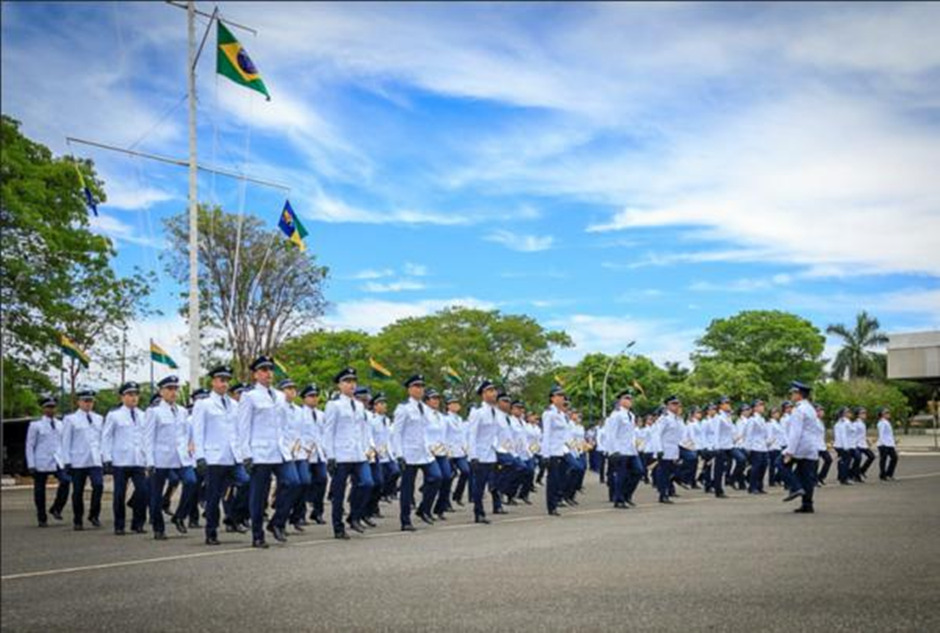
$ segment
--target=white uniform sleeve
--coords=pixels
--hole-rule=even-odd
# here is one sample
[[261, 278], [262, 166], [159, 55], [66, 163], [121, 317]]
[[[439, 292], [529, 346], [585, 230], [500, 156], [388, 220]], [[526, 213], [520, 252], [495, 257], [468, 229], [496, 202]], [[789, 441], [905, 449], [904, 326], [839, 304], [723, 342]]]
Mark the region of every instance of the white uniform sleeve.
[[477, 444], [479, 411], [483, 408], [479, 408], [472, 411], [469, 420], [468, 458], [472, 461], [479, 459], [477, 451]]
[[208, 399], [197, 401], [194, 406], [192, 416], [192, 430], [194, 449], [194, 457], [197, 461], [201, 459], [205, 459], [205, 415]]
[[154, 466], [154, 456], [156, 429], [156, 414], [154, 408], [148, 408], [145, 413], [144, 434], [144, 444], [145, 466], [150, 467]]
[[250, 445], [251, 419], [253, 411], [253, 402], [250, 396], [246, 393], [242, 397], [239, 403], [237, 414], [236, 429], [236, 443], [239, 448], [239, 452], [243, 459], [251, 457]]

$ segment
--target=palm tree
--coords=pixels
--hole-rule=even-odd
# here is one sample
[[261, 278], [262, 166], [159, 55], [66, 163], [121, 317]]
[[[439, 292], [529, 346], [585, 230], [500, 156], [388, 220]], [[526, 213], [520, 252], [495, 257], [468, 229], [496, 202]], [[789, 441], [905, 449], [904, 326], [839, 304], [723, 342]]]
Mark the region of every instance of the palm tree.
[[884, 373], [883, 363], [879, 362], [879, 353], [870, 351], [870, 348], [884, 346], [888, 341], [888, 336], [881, 331], [878, 319], [868, 315], [865, 310], [857, 314], [855, 326], [852, 330], [842, 324], [832, 324], [827, 327], [826, 333], [843, 339], [843, 345], [833, 361], [831, 374], [836, 378], [883, 377]]

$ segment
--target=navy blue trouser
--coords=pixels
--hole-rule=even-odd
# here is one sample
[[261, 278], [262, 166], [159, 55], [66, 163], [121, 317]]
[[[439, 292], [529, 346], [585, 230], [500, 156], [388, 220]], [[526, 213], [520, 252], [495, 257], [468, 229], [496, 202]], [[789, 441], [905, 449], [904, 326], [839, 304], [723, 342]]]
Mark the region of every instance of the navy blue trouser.
[[452, 465], [458, 474], [456, 485], [454, 487], [452, 499], [461, 500], [464, 492], [470, 479], [470, 466], [466, 457], [458, 457], [453, 459]]
[[565, 478], [567, 465], [563, 456], [554, 456], [546, 459], [548, 462], [547, 471], [546, 499], [548, 512], [552, 512], [556, 510], [559, 502], [562, 498], [564, 491]]
[[670, 495], [670, 487], [676, 466], [676, 461], [671, 459], [661, 459], [658, 467], [659, 471], [657, 485], [659, 492], [659, 500], [666, 500]]
[[367, 501], [369, 492], [373, 485], [369, 464], [364, 461], [338, 463], [332, 477], [330, 488], [330, 494], [332, 507], [331, 517], [334, 533], [340, 533], [345, 530], [343, 522], [347, 480], [352, 479], [352, 489], [349, 496], [350, 510], [349, 521], [357, 521], [362, 518], [365, 509], [364, 505]]
[[422, 472], [423, 476], [422, 499], [418, 507], [418, 514], [430, 514], [436, 497], [442, 476], [436, 460], [426, 464], [406, 464], [402, 478], [400, 497], [400, 518], [402, 527], [411, 524], [412, 501], [418, 470]]
[[750, 463], [749, 492], [757, 492], [765, 490], [763, 482], [767, 467], [768, 459], [768, 455], [766, 451], [760, 451], [752, 450], [749, 455]]
[[564, 499], [573, 499], [578, 491], [580, 478], [583, 474], [584, 468], [579, 458], [570, 452], [564, 455], [564, 459], [566, 467], [565, 477], [562, 493]]
[[865, 457], [859, 468], [860, 475], [866, 475], [868, 470], [875, 459], [875, 455], [870, 449], [866, 447], [867, 448], [859, 448], [860, 458]]
[[898, 456], [895, 447], [883, 446], [879, 446], [879, 475], [881, 479], [892, 478], [894, 475], [898, 460]]
[[680, 460], [677, 476], [679, 481], [689, 486], [695, 485], [695, 478], [698, 462], [698, 455], [696, 451], [681, 447], [679, 448]]
[[370, 464], [370, 472], [373, 482], [373, 487], [370, 489], [366, 512], [366, 516], [372, 516], [379, 513], [379, 505], [383, 492], [385, 484], [385, 472], [380, 462], [374, 462]]
[[312, 507], [310, 519], [318, 518], [322, 519], [325, 508], [325, 500], [326, 492], [329, 481], [326, 462], [321, 461], [310, 463], [311, 480], [311, 484], [307, 491], [307, 497], [306, 501], [310, 503]]
[[310, 463], [306, 460], [300, 459], [293, 462], [297, 473], [298, 485], [293, 494], [289, 519], [290, 523], [296, 523], [305, 517], [308, 494], [313, 480]]
[[86, 480], [91, 480], [91, 501], [88, 519], [100, 519], [101, 505], [103, 493], [103, 467], [72, 468], [72, 499], [73, 525], [82, 525], [84, 513], [84, 489]]
[[813, 504], [814, 490], [816, 486], [817, 459], [794, 459], [793, 462], [795, 464], [794, 477], [799, 486], [804, 492], [802, 499], [802, 507], [808, 509], [813, 509]]
[[819, 451], [819, 459], [823, 462], [817, 477], [819, 482], [825, 482], [832, 464], [832, 458], [828, 450], [824, 449]]
[[393, 460], [382, 463], [383, 476], [384, 486], [382, 494], [389, 497], [393, 496], [397, 490], [398, 482], [401, 477], [401, 470], [399, 465], [396, 461]]
[[745, 483], [745, 471], [747, 463], [747, 456], [743, 448], [734, 448], [730, 450], [733, 463], [733, 467], [730, 476], [730, 481], [737, 486], [743, 488]]
[[472, 469], [471, 488], [471, 497], [474, 507], [474, 513], [475, 517], [486, 517], [483, 500], [486, 487], [490, 481], [492, 472], [495, 466], [495, 463], [484, 463], [478, 462], [471, 465]]
[[291, 508], [294, 491], [299, 487], [299, 481], [293, 461], [279, 463], [253, 464], [250, 477], [249, 502], [253, 540], [264, 541], [264, 507], [270, 490], [271, 478], [273, 474], [277, 479], [274, 513], [271, 523], [274, 527], [285, 528]]
[[173, 516], [174, 520], [187, 518], [190, 513], [190, 504], [195, 501], [196, 483], [196, 475], [193, 467], [184, 467], [180, 468], [155, 468], [151, 477], [150, 504], [151, 522], [155, 532], [165, 532], [165, 524], [162, 509], [163, 489], [171, 472], [175, 472], [182, 483], [182, 491], [180, 501]]
[[774, 486], [779, 482], [778, 465], [778, 461], [781, 451], [778, 449], [768, 450], [768, 480], [770, 486]]
[[[206, 521], [205, 532], [207, 537], [216, 537], [220, 521], [220, 505], [228, 489], [233, 486], [242, 487], [250, 483], [250, 478], [241, 463], [233, 465], [208, 465], [206, 475], [206, 499], [205, 511]], [[226, 512], [226, 518], [233, 519], [227, 507]]]
[[861, 481], [861, 475], [860, 470], [862, 455], [858, 448], [848, 450], [851, 459], [849, 473], [850, 478]]
[[435, 460], [437, 463], [441, 476], [437, 498], [433, 508], [434, 514], [442, 514], [450, 506], [450, 494], [453, 477], [453, 471], [449, 458], [445, 456], [436, 456]]
[[144, 527], [150, 497], [149, 482], [144, 467], [130, 467], [114, 466], [113, 471], [113, 481], [114, 485], [113, 498], [114, 530], [125, 530], [126, 510], [125, 505], [127, 484], [128, 478], [132, 481], [134, 488], [134, 493], [131, 498], [132, 512], [131, 529], [140, 529]]
[[42, 523], [47, 521], [46, 496], [46, 484], [49, 476], [52, 475], [58, 480], [58, 485], [55, 498], [51, 509], [57, 512], [61, 512], [67, 502], [71, 478], [65, 470], [59, 469], [53, 473], [51, 472], [35, 472], [33, 475], [34, 489], [34, 502], [36, 507], [38, 520]]
[[724, 482], [724, 478], [727, 462], [730, 458], [730, 450], [724, 449], [717, 449], [714, 453], [712, 476], [712, 483], [716, 496], [724, 494], [723, 486]]

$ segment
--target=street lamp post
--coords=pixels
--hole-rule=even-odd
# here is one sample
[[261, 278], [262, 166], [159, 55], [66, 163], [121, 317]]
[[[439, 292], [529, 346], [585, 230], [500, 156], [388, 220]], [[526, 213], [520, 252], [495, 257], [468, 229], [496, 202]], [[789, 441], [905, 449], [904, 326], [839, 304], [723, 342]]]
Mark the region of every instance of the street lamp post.
[[635, 345], [636, 341], [632, 340], [619, 352], [613, 357], [611, 359], [605, 372], [602, 390], [602, 407], [601, 417], [605, 417], [607, 410], [607, 386], [609, 375], [616, 360], [627, 352], [631, 348]]

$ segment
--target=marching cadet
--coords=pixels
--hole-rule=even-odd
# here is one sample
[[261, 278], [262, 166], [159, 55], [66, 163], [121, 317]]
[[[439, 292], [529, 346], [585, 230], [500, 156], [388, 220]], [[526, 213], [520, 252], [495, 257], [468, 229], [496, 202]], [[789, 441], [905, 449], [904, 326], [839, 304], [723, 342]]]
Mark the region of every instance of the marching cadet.
[[310, 482], [305, 491], [300, 492], [295, 500], [291, 523], [297, 525], [305, 514], [308, 501], [312, 507], [310, 519], [318, 525], [324, 525], [324, 502], [328, 480], [325, 454], [322, 447], [325, 422], [325, 414], [318, 409], [319, 399], [319, 391], [316, 384], [309, 384], [302, 389], [300, 395], [303, 402], [301, 435], [302, 449], [307, 457], [305, 466], [310, 474]]
[[391, 423], [387, 415], [387, 396], [382, 392], [378, 392], [371, 397], [373, 413], [371, 420], [372, 434], [376, 457], [373, 469], [373, 477], [375, 485], [371, 493], [369, 508], [369, 514], [377, 518], [383, 518], [380, 508], [380, 502], [383, 498], [387, 498], [390, 490], [394, 490], [400, 472], [397, 462], [393, 457], [390, 449]]
[[870, 448], [867, 436], [867, 408], [859, 406], [855, 410], [855, 427], [858, 455], [857, 474], [860, 482], [867, 478], [867, 472], [876, 458]]
[[193, 456], [190, 451], [192, 433], [185, 408], [178, 405], [179, 381], [176, 376], [168, 376], [157, 383], [162, 401], [157, 406], [147, 410], [144, 426], [145, 450], [145, 462], [150, 478], [150, 511], [155, 540], [166, 540], [162, 507], [163, 489], [170, 471], [174, 471], [182, 483], [182, 497], [171, 520], [179, 533], [187, 533], [185, 519], [189, 514], [194, 497], [196, 482]]
[[716, 421], [717, 405], [713, 403], [709, 403], [705, 409], [705, 418], [699, 423], [700, 429], [700, 436], [699, 453], [702, 459], [702, 469], [698, 479], [702, 485], [705, 493], [707, 494], [712, 492], [714, 483], [712, 479], [712, 466], [715, 454], [716, 430]]
[[822, 465], [817, 476], [817, 486], [826, 486], [826, 478], [831, 467], [832, 461], [825, 438], [826, 433], [826, 429], [824, 421], [825, 413], [823, 406], [817, 404], [815, 407], [820, 434], [820, 441], [818, 453]]
[[566, 425], [565, 442], [567, 450], [564, 454], [565, 466], [564, 480], [562, 486], [562, 497], [558, 504], [563, 506], [572, 505], [579, 505], [576, 498], [579, 476], [582, 465], [579, 441], [584, 437], [578, 430], [572, 419], [570, 401], [566, 396], [562, 410]]
[[366, 453], [370, 439], [366, 432], [367, 423], [365, 409], [354, 397], [357, 385], [357, 374], [354, 368], [347, 367], [337, 373], [333, 380], [340, 390], [339, 396], [327, 403], [325, 413], [324, 448], [328, 461], [328, 470], [332, 477], [330, 489], [332, 504], [332, 524], [335, 538], [345, 540], [350, 538], [345, 529], [343, 519], [347, 481], [352, 479], [353, 489], [350, 494], [350, 512], [346, 522], [352, 530], [361, 533], [365, 531], [362, 522], [367, 500], [373, 484]]
[[78, 409], [63, 420], [61, 459], [65, 462], [65, 470], [71, 474], [72, 486], [73, 528], [78, 531], [83, 529], [84, 503], [84, 491], [86, 479], [91, 481], [91, 502], [88, 518], [90, 524], [95, 527], [100, 527], [100, 515], [103, 490], [103, 474], [101, 448], [101, 438], [103, 427], [103, 418], [93, 410], [96, 393], [90, 389], [84, 389], [77, 392]]
[[[228, 395], [229, 381], [234, 373], [231, 367], [220, 365], [210, 370], [211, 392], [208, 398], [195, 401], [192, 418], [194, 453], [198, 470], [205, 472], [206, 487], [205, 508], [205, 544], [210, 545], [219, 545], [218, 530], [220, 519], [220, 504], [231, 487], [245, 488], [250, 480], [242, 462], [237, 438], [237, 403]], [[226, 508], [226, 531], [243, 533], [245, 529], [236, 521], [230, 506]]]
[[768, 433], [769, 437], [768, 452], [768, 487], [776, 487], [779, 479], [777, 470], [778, 468], [778, 462], [782, 448], [783, 443], [782, 436], [783, 431], [779, 421], [780, 415], [780, 410], [777, 406], [771, 409], [770, 418], [767, 422]]
[[[448, 426], [446, 436], [446, 442], [451, 458], [452, 466], [457, 478], [452, 497], [447, 489], [441, 492], [447, 500], [455, 502], [462, 506], [462, 499], [464, 491], [470, 478], [470, 466], [467, 457], [467, 437], [468, 427], [459, 414], [461, 407], [460, 401], [454, 393], [446, 394], [445, 401], [447, 409], [446, 419]], [[453, 511], [452, 505], [448, 502], [448, 510]]]
[[477, 393], [481, 398], [480, 406], [472, 410], [469, 417], [468, 444], [468, 453], [472, 473], [471, 484], [471, 497], [473, 502], [475, 523], [489, 524], [490, 522], [486, 517], [483, 500], [486, 487], [490, 485], [492, 493], [492, 473], [497, 461], [496, 450], [500, 422], [497, 418], [497, 391], [495, 386], [490, 380], [483, 380], [477, 388]]
[[407, 379], [404, 384], [410, 398], [396, 407], [392, 429], [392, 441], [402, 472], [400, 496], [400, 519], [402, 531], [415, 531], [411, 518], [415, 482], [419, 469], [423, 476], [422, 500], [417, 510], [417, 516], [424, 522], [430, 525], [434, 523], [432, 515], [432, 506], [438, 491], [442, 475], [437, 462], [431, 451], [427, 435], [430, 422], [428, 410], [423, 401], [425, 393], [425, 383], [423, 375], [417, 374]]
[[645, 414], [639, 421], [638, 427], [635, 432], [636, 442], [642, 467], [642, 478], [645, 484], [650, 485], [649, 466], [655, 462], [655, 455], [653, 450], [651, 420], [651, 416]]
[[364, 405], [366, 423], [364, 433], [366, 440], [365, 454], [373, 484], [365, 498], [362, 502], [365, 508], [361, 522], [370, 527], [377, 527], [371, 518], [382, 518], [376, 493], [381, 491], [384, 485], [375, 436], [375, 425], [376, 415], [373, 409], [373, 397], [368, 387], [360, 387], [356, 392], [358, 400]]
[[849, 435], [850, 423], [846, 416], [848, 412], [848, 407], [843, 406], [836, 413], [838, 420], [833, 426], [833, 445], [836, 451], [838, 460], [837, 467], [837, 474], [838, 480], [841, 485], [851, 485], [849, 478], [852, 458], [849, 442]]
[[[250, 530], [250, 512], [249, 507], [250, 485], [245, 485], [235, 487], [234, 494], [230, 494], [223, 498], [223, 503], [227, 505], [226, 514], [226, 532], [232, 531], [242, 533]], [[236, 404], [240, 402], [241, 396], [249, 387], [239, 381], [229, 385], [228, 395]], [[239, 456], [239, 465], [244, 470], [243, 456]], [[249, 474], [245, 470], [246, 477]]]
[[680, 403], [678, 396], [673, 395], [666, 398], [664, 402], [666, 410], [659, 420], [660, 426], [659, 434], [661, 446], [660, 474], [659, 481], [659, 502], [666, 504], [673, 503], [670, 498], [670, 487], [679, 458], [679, 444], [682, 438], [683, 426], [678, 414]]
[[137, 407], [140, 389], [138, 383], [129, 380], [118, 389], [123, 404], [106, 415], [102, 432], [102, 458], [105, 470], [113, 470], [113, 499], [114, 531], [116, 535], [125, 535], [125, 508], [127, 481], [132, 480], [135, 492], [131, 498], [132, 513], [131, 528], [134, 533], [146, 534], [145, 523], [150, 494], [146, 468], [145, 414]]
[[567, 418], [563, 412], [564, 403], [566, 398], [565, 392], [561, 386], [555, 385], [549, 393], [549, 406], [542, 415], [542, 435], [541, 446], [543, 457], [548, 460], [546, 494], [547, 511], [550, 516], [561, 516], [557, 509], [563, 495], [563, 491], [565, 471], [565, 456], [569, 450], [567, 443], [569, 430]]
[[426, 440], [440, 472], [441, 477], [435, 499], [430, 506], [432, 513], [440, 520], [446, 520], [445, 512], [448, 502], [448, 496], [453, 476], [446, 440], [448, 423], [440, 413], [440, 395], [435, 389], [428, 389], [425, 394], [426, 411], [428, 419], [428, 424], [426, 430]]
[[747, 420], [744, 430], [744, 446], [748, 453], [750, 464], [750, 473], [748, 489], [748, 494], [765, 494], [763, 481], [767, 470], [768, 448], [772, 441], [763, 415], [765, 403], [759, 399], [753, 402], [751, 406], [752, 414]]
[[39, 527], [47, 527], [46, 490], [46, 483], [50, 474], [54, 475], [58, 482], [55, 500], [47, 512], [58, 520], [62, 520], [61, 512], [68, 500], [69, 484], [69, 477], [63, 466], [61, 451], [61, 438], [63, 423], [54, 416], [58, 400], [51, 396], [46, 396], [39, 401], [42, 412], [42, 417], [31, 422], [27, 430], [26, 447], [26, 462], [34, 484], [34, 499]]
[[510, 421], [511, 397], [501, 390], [497, 395], [497, 420], [499, 424], [497, 431], [497, 462], [496, 471], [493, 476], [495, 484], [491, 490], [493, 501], [493, 514], [504, 514], [508, 512], [502, 507], [502, 497], [506, 496], [508, 505], [516, 505], [516, 501], [511, 497], [523, 469], [517, 459], [514, 446], [515, 439]]
[[751, 416], [751, 405], [748, 403], [743, 403], [739, 406], [738, 417], [734, 423], [734, 445], [731, 452], [731, 456], [733, 464], [730, 477], [732, 486], [737, 489], [742, 490], [746, 490], [746, 476], [745, 472], [747, 468], [748, 459], [744, 444], [744, 430], [748, 420]]
[[530, 493], [535, 492], [536, 478], [536, 470], [544, 469], [541, 448], [541, 443], [542, 433], [540, 425], [540, 416], [535, 412], [527, 412], [525, 428], [529, 450], [532, 456], [532, 472], [529, 483], [529, 489]]
[[298, 406], [294, 401], [297, 396], [297, 388], [294, 381], [286, 378], [278, 382], [278, 388], [284, 395], [284, 401], [281, 411], [281, 418], [283, 426], [283, 441], [288, 448], [291, 456], [290, 461], [296, 475], [297, 485], [288, 494], [288, 505], [292, 509], [288, 518], [296, 531], [303, 532], [303, 525], [306, 525], [305, 507], [300, 509], [299, 517], [296, 513], [296, 505], [299, 499], [303, 503], [303, 498], [311, 483], [311, 478], [308, 459], [310, 455], [304, 450], [303, 437], [303, 431], [306, 415], [302, 406]]
[[890, 416], [890, 409], [887, 407], [882, 407], [876, 412], [879, 417], [877, 425], [878, 436], [877, 445], [879, 453], [879, 478], [883, 481], [893, 481], [898, 459], [896, 448], [896, 442]]
[[722, 396], [718, 402], [719, 410], [715, 418], [715, 456], [712, 474], [712, 483], [717, 498], [726, 498], [724, 487], [725, 474], [728, 462], [731, 458], [731, 451], [734, 446], [734, 426], [730, 416], [731, 405], [728, 396]]
[[694, 406], [690, 408], [688, 420], [683, 425], [682, 434], [679, 446], [679, 469], [676, 481], [681, 485], [687, 488], [697, 488], [696, 473], [698, 465], [699, 449], [701, 445], [701, 426], [700, 422], [702, 414], [698, 407]]
[[604, 424], [604, 435], [605, 447], [608, 452], [609, 469], [608, 476], [613, 483], [614, 499], [614, 508], [627, 509], [633, 505], [632, 496], [643, 474], [643, 467], [637, 452], [635, 417], [632, 411], [632, 393], [627, 389], [617, 394], [615, 408]]
[[291, 509], [290, 501], [298, 484], [297, 474], [293, 464], [290, 449], [284, 439], [283, 414], [285, 399], [284, 394], [272, 387], [274, 363], [271, 358], [261, 355], [251, 363], [250, 368], [255, 382], [253, 387], [243, 393], [239, 402], [236, 427], [238, 454], [250, 470], [249, 499], [252, 534], [252, 548], [268, 548], [264, 534], [264, 506], [269, 492], [272, 473], [278, 482], [274, 514], [267, 527], [277, 541], [284, 543], [287, 539], [284, 528]]
[[512, 496], [517, 496], [527, 505], [531, 505], [529, 495], [532, 490], [532, 482], [534, 478], [534, 463], [526, 430], [525, 415], [525, 404], [520, 400], [512, 401], [509, 419], [513, 433], [515, 452], [521, 468], [520, 475], [516, 487], [513, 491]]
[[795, 380], [791, 385], [790, 391], [791, 399], [795, 405], [789, 420], [789, 435], [787, 445], [783, 452], [784, 463], [795, 463], [795, 487], [783, 501], [790, 501], [798, 496], [802, 496], [802, 505], [794, 511], [798, 513], [814, 513], [813, 501], [818, 459], [818, 448], [820, 441], [820, 429], [814, 408], [808, 399], [811, 391], [808, 386]]

